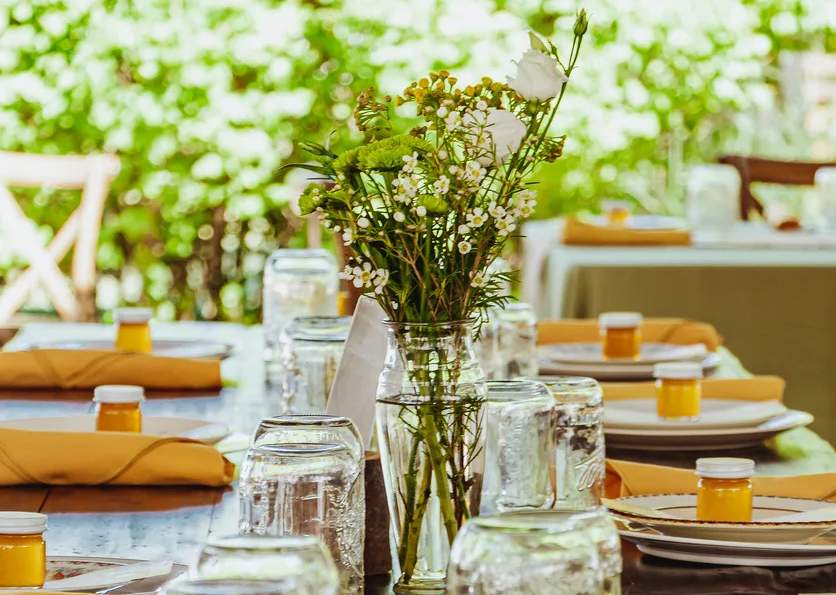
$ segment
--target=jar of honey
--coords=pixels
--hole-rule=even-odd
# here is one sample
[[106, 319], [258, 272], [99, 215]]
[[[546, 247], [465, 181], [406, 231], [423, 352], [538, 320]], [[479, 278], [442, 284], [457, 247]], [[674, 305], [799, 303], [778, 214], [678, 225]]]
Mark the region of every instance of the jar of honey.
[[0, 515], [0, 588], [38, 588], [44, 585], [46, 573], [46, 564], [45, 545], [43, 534], [46, 529], [47, 516], [41, 513], [2, 511]]
[[641, 336], [642, 314], [635, 312], [608, 312], [600, 315], [598, 321], [604, 357], [610, 359], [638, 359], [640, 355], [642, 337]]
[[701, 458], [696, 461], [696, 473], [699, 477], [697, 491], [697, 520], [735, 522], [747, 522], [752, 520], [752, 486], [751, 477], [754, 473], [755, 463], [751, 459], [740, 458], [721, 457], [717, 458]]
[[608, 224], [612, 226], [625, 226], [629, 221], [631, 213], [630, 205], [627, 201], [621, 200], [608, 200], [602, 202], [602, 209], [605, 215]]
[[142, 422], [141, 403], [144, 399], [144, 390], [141, 386], [121, 385], [104, 385], [94, 388], [94, 401], [97, 405], [96, 430], [104, 431], [142, 432]]
[[146, 353], [152, 352], [152, 342], [149, 322], [152, 314], [151, 310], [147, 308], [119, 308], [114, 311], [114, 319], [117, 326], [115, 345], [116, 350]]
[[703, 372], [701, 364], [697, 362], [669, 362], [654, 365], [654, 376], [656, 380], [657, 412], [660, 418], [666, 419], [693, 420], [697, 419], [700, 413], [701, 395], [701, 380], [703, 376]]

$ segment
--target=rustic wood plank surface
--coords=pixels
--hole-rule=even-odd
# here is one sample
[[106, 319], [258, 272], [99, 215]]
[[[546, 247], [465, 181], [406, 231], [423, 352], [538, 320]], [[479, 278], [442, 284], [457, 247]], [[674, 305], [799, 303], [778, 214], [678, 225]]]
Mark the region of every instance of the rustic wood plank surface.
[[[0, 510], [39, 510], [50, 514], [47, 547], [50, 555], [102, 556], [143, 559], [166, 558], [182, 564], [192, 563], [209, 532], [233, 532], [237, 525], [237, 500], [234, 490], [193, 487], [131, 487], [25, 486], [0, 489]], [[224, 377], [236, 379], [237, 385], [216, 395], [150, 399], [145, 406], [148, 414], [192, 417], [227, 423], [236, 431], [249, 434], [261, 418], [283, 412], [278, 395], [263, 386], [261, 329], [209, 323], [205, 324], [163, 325], [158, 331], [164, 336], [183, 336], [228, 341], [236, 345], [236, 354], [224, 364]], [[833, 591], [836, 584], [836, 564], [818, 567], [781, 569], [715, 566], [674, 562], [641, 555], [632, 544], [624, 543], [623, 593], [631, 595], [733, 593], [760, 594], [821, 593]], [[67, 400], [62, 394], [40, 394], [35, 400], [17, 392], [0, 395], [0, 419], [78, 414], [89, 410], [89, 403], [81, 394]], [[64, 325], [54, 327], [39, 325], [11, 343], [11, 348], [20, 347], [27, 337], [65, 338], [79, 332], [87, 336], [107, 336], [108, 329], [91, 325]], [[793, 460], [779, 460], [767, 449], [756, 449], [750, 452], [789, 472], [805, 465]], [[388, 576], [367, 577], [366, 593], [389, 593]], [[683, 455], [675, 455], [654, 462], [683, 465]], [[376, 543], [375, 547], [387, 549], [387, 543]]]

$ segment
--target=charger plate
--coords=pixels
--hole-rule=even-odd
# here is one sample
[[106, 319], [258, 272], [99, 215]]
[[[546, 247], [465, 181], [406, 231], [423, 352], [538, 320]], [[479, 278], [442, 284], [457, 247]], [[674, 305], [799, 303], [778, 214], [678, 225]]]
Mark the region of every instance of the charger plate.
[[[228, 425], [187, 418], [142, 415], [142, 433], [159, 436], [176, 436], [190, 438], [212, 444], [216, 443], [230, 434], [231, 430]], [[96, 416], [88, 414], [63, 417], [52, 417], [11, 419], [0, 421], [0, 428], [8, 428], [37, 431], [76, 432], [95, 432]]]
[[[233, 354], [234, 346], [228, 343], [195, 339], [154, 339], [152, 354], [156, 356], [205, 359], [226, 358]], [[94, 350], [110, 350], [114, 349], [113, 340], [88, 339], [78, 340], [70, 340], [40, 341], [28, 344], [27, 349]]]
[[[649, 380], [653, 378], [653, 372], [654, 364], [644, 362], [620, 363], [571, 363], [553, 360], [549, 358], [538, 357], [539, 371], [541, 375], [557, 375], [588, 376], [600, 380]], [[704, 373], [709, 375], [720, 364], [722, 359], [718, 353], [709, 353], [701, 361]]]
[[[806, 543], [818, 536], [836, 528], [836, 504], [820, 500], [764, 496], [754, 496], [753, 501], [753, 521], [744, 523], [696, 520], [696, 494], [667, 494], [663, 495], [629, 496], [608, 501], [607, 505], [612, 515], [619, 520], [638, 524], [664, 535], [686, 538], [726, 541], [793, 544]], [[786, 517], [795, 514], [816, 515], [816, 511], [821, 511], [822, 519], [793, 521]], [[638, 508], [657, 511], [658, 517], [635, 514]]]
[[654, 397], [622, 400], [604, 401], [604, 419], [605, 427], [620, 429], [625, 428], [653, 430], [666, 430], [681, 429], [686, 430], [724, 428], [735, 428], [756, 426], [785, 412], [786, 408], [782, 403], [776, 400], [754, 402], [743, 400], [721, 399], [701, 399], [701, 414], [698, 419], [691, 421], [659, 419], [656, 408], [657, 401]]
[[600, 342], [579, 342], [577, 343], [562, 343], [545, 345], [538, 348], [538, 353], [543, 359], [564, 364], [600, 364], [610, 366], [626, 366], [630, 367], [642, 364], [654, 364], [662, 362], [679, 361], [701, 361], [709, 353], [703, 344], [681, 345], [677, 344], [648, 342], [641, 344], [640, 353], [638, 359], [628, 358], [604, 358]]
[[788, 410], [757, 425], [749, 427], [693, 428], [652, 429], [618, 428], [605, 427], [606, 445], [611, 448], [633, 450], [720, 450], [735, 449], [756, 446], [782, 432], [794, 428], [806, 426], [813, 422], [814, 417], [805, 411]]

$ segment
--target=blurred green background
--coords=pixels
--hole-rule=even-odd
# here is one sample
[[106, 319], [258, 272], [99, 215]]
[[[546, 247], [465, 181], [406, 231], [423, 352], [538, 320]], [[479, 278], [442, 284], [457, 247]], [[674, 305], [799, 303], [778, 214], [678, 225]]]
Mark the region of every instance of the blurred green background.
[[[466, 82], [487, 75], [503, 80], [526, 45], [529, 27], [560, 42], [567, 40], [576, 9], [582, 5], [590, 12], [591, 28], [556, 127], [568, 136], [564, 157], [540, 172], [540, 217], [595, 208], [601, 199], [627, 197], [651, 212], [681, 213], [683, 172], [689, 163], [714, 160], [719, 153], [733, 151], [797, 159], [832, 159], [836, 118], [808, 125], [808, 115], [782, 93], [782, 59], [799, 51], [836, 52], [836, 4], [831, 0], [718, 0], [712, 3], [641, 0], [536, 1], [532, 0], [247, 0], [0, 0], [0, 149], [50, 153], [117, 152], [123, 164], [106, 209], [98, 254], [100, 307], [137, 303], [155, 305], [158, 318], [258, 320], [261, 273], [266, 256], [278, 246], [306, 245], [306, 224], [294, 215], [294, 200], [306, 178], [301, 172], [275, 173], [283, 163], [303, 159], [297, 141], [325, 139], [336, 128], [335, 145], [352, 142], [349, 120], [356, 95], [370, 84], [394, 93], [429, 69], [448, 68]], [[78, 193], [16, 192], [47, 240], [78, 202]], [[0, 284], [13, 278], [24, 265], [8, 243], [0, 242]]]

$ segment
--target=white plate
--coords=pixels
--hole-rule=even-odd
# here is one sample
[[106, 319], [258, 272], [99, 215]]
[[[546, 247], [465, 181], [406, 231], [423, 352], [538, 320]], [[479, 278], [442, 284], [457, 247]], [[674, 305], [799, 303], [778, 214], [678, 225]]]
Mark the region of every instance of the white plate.
[[[833, 512], [833, 503], [809, 499], [757, 496], [753, 497], [753, 521], [745, 523], [706, 521], [696, 520], [696, 494], [666, 494], [622, 497], [608, 503], [612, 515], [616, 518], [641, 525], [665, 535], [688, 538], [727, 541], [774, 543], [806, 543], [817, 536], [836, 528], [836, 517]], [[826, 518], [822, 520], [793, 522], [790, 515], [802, 513], [812, 513], [820, 509]], [[658, 510], [660, 517], [633, 515], [633, 507]], [[625, 509], [619, 510], [619, 503], [625, 503]]]
[[809, 425], [814, 419], [812, 415], [806, 412], [794, 410], [788, 410], [756, 426], [732, 428], [688, 429], [677, 428], [664, 430], [604, 427], [607, 446], [612, 448], [650, 450], [715, 450], [734, 449], [758, 445], [781, 432], [798, 427]]
[[[142, 434], [165, 436], [178, 436], [190, 438], [212, 444], [218, 442], [230, 434], [230, 428], [222, 424], [187, 418], [155, 416], [142, 415]], [[0, 421], [0, 427], [38, 431], [81, 432], [95, 432], [96, 415], [73, 415], [75, 416], [11, 419]]]
[[604, 413], [605, 427], [643, 429], [651, 430], [656, 429], [666, 430], [681, 429], [686, 430], [699, 429], [752, 427], [760, 424], [786, 411], [785, 407], [778, 400], [764, 401], [754, 401], [726, 399], [701, 399], [701, 414], [698, 419], [691, 421], [660, 419], [657, 413], [657, 398], [640, 398], [606, 401], [604, 405]]
[[597, 364], [611, 366], [623, 366], [634, 367], [638, 365], [642, 365], [673, 361], [701, 361], [709, 353], [703, 344], [682, 345], [666, 343], [641, 343], [639, 359], [625, 358], [604, 358], [600, 342], [580, 342], [578, 343], [562, 343], [545, 345], [538, 347], [538, 353], [542, 360], [563, 364]]
[[[46, 581], [78, 576], [94, 571], [143, 562], [134, 559], [67, 556], [48, 556], [46, 561], [47, 569]], [[82, 592], [94, 591], [121, 587], [120, 592], [138, 594], [143, 593], [154, 593], [165, 583], [186, 571], [187, 567], [175, 563], [167, 576], [150, 577], [133, 581], [129, 581], [131, 585], [123, 581], [94, 584], [80, 590]], [[61, 591], [66, 590], [56, 585], [49, 590]], [[80, 591], [76, 586], [72, 591]]]
[[755, 543], [698, 539], [661, 535], [644, 530], [632, 530], [620, 528], [619, 532], [623, 538], [636, 544], [640, 551], [663, 558], [684, 561], [726, 565], [739, 565], [769, 567], [787, 567], [821, 565], [836, 562], [836, 542], [825, 545]]
[[[230, 356], [235, 348], [230, 344], [216, 341], [161, 339], [154, 339], [152, 355], [170, 357], [207, 359], [218, 358], [222, 359]], [[96, 350], [110, 350], [114, 348], [112, 340], [84, 339], [86, 340], [63, 340], [36, 342], [28, 345], [26, 349]]]
[[[589, 376], [601, 381], [616, 380], [648, 380], [653, 378], [653, 364], [639, 362], [627, 365], [606, 363], [595, 364], [591, 363], [581, 364], [557, 362], [549, 359], [539, 358], [539, 371], [542, 376], [554, 375]], [[702, 361], [704, 373], [709, 373], [717, 367], [721, 361], [720, 355], [716, 353], [709, 353]]]

